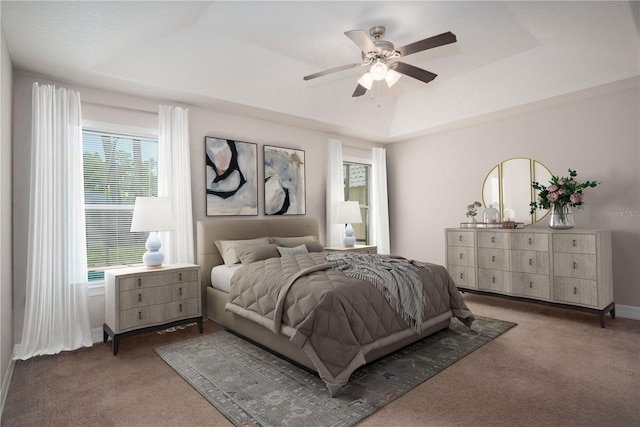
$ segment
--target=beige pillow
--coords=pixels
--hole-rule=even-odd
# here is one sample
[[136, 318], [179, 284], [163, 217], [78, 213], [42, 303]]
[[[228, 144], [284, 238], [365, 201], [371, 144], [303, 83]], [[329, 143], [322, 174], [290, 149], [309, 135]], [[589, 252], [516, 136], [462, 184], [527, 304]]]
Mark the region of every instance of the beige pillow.
[[216, 240], [214, 243], [218, 249], [226, 265], [228, 266], [236, 264], [240, 262], [235, 249], [236, 247], [243, 246], [265, 245], [269, 244], [269, 240], [266, 236], [261, 238], [242, 240]]
[[305, 242], [304, 244], [306, 247], [308, 252], [323, 252], [324, 248], [322, 244], [318, 241], [312, 241], [310, 242]]
[[269, 237], [270, 243], [274, 243], [280, 246], [287, 247], [291, 247], [298, 246], [307, 242], [316, 241], [316, 237], [312, 235], [306, 235], [308, 236], [292, 237]]
[[270, 258], [280, 257], [280, 253], [277, 249], [277, 244], [269, 244], [267, 245], [237, 246], [236, 247], [236, 253], [242, 264], [249, 264], [258, 261]]

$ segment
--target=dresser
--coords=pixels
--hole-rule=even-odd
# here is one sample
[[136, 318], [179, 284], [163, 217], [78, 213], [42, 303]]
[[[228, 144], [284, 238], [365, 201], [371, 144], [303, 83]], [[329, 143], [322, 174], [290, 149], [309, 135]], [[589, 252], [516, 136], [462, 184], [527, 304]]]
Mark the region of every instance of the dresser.
[[118, 351], [120, 339], [132, 335], [157, 330], [188, 323], [197, 322], [200, 333], [204, 332], [201, 311], [201, 294], [199, 286], [199, 266], [193, 264], [181, 263], [179, 264], [165, 265], [158, 268], [136, 267], [109, 270], [105, 272], [105, 323], [103, 327], [103, 338], [105, 343], [112, 336], [112, 347], [114, 356]]
[[463, 291], [491, 294], [553, 304], [569, 308], [598, 313], [601, 327], [605, 327], [605, 317], [608, 312], [615, 319], [615, 306], [613, 296], [611, 234], [609, 230], [586, 230], [581, 229], [559, 230], [530, 228], [513, 230], [501, 229], [456, 229], [446, 229], [446, 265], [458, 288]]

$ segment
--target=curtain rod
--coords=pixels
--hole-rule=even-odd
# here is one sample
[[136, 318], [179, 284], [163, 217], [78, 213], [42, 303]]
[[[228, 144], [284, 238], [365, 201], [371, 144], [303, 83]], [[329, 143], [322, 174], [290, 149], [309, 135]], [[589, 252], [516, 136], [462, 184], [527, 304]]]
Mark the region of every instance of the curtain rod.
[[[89, 101], [82, 101], [80, 102], [90, 105], [105, 107], [115, 109], [132, 111], [153, 114], [157, 115], [159, 111], [153, 111], [146, 109], [120, 106], [101, 103]], [[161, 105], [160, 103], [157, 105]]]

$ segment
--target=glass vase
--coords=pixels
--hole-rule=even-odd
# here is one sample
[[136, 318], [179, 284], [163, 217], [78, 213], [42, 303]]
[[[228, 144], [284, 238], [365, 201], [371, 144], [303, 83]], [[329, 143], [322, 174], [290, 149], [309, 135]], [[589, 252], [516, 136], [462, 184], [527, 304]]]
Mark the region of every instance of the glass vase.
[[568, 205], [552, 205], [550, 214], [549, 227], [555, 229], [572, 229], [575, 225], [573, 215], [572, 207]]

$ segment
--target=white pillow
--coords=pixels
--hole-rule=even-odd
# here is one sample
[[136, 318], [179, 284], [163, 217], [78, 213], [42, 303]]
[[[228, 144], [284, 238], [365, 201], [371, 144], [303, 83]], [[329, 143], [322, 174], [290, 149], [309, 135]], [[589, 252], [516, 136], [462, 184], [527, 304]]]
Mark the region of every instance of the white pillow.
[[214, 241], [214, 243], [218, 249], [224, 261], [227, 266], [233, 265], [239, 263], [240, 261], [237, 254], [236, 255], [235, 247], [242, 246], [265, 245], [270, 243], [268, 237], [263, 237], [261, 238], [242, 240], [218, 240]]
[[302, 245], [295, 247], [285, 247], [277, 246], [278, 251], [282, 257], [287, 256], [291, 256], [299, 254], [307, 254], [308, 252], [306, 245], [302, 244]]

